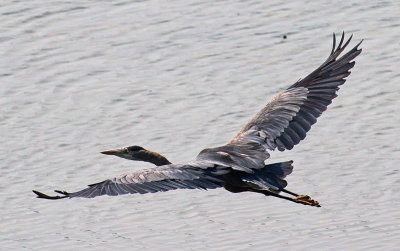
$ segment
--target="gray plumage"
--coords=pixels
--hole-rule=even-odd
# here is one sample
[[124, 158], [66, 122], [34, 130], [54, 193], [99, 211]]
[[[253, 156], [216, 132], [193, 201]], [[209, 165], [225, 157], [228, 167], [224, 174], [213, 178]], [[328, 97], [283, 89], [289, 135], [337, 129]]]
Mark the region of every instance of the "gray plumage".
[[68, 194], [69, 197], [83, 197], [90, 198], [102, 195], [109, 195], [113, 196], [131, 193], [138, 193], [142, 194], [186, 188], [189, 189], [211, 189], [221, 187], [223, 180], [212, 172], [218, 172], [217, 169], [223, 169], [224, 167], [201, 168], [188, 165], [181, 165], [171, 164], [156, 168], [150, 169], [137, 172], [120, 175], [102, 182], [90, 185], [86, 189], [73, 193]]
[[[151, 193], [179, 189], [211, 189], [219, 187], [223, 187], [232, 192], [252, 191], [287, 199], [288, 198], [277, 194], [281, 191], [285, 191], [293, 195], [298, 195], [284, 189], [288, 183], [283, 179], [292, 172], [292, 161], [265, 165], [264, 161], [270, 157], [268, 151], [277, 149], [282, 151], [291, 149], [306, 137], [307, 133], [318, 118], [336, 96], [339, 86], [345, 83], [345, 78], [350, 75], [350, 70], [354, 65], [353, 59], [362, 52], [358, 47], [362, 41], [341, 57], [339, 57], [349, 43], [352, 37], [344, 43], [344, 32], [337, 48], [335, 35], [333, 35], [333, 47], [331, 53], [325, 62], [313, 72], [274, 97], [260, 112], [241, 129], [237, 135], [224, 146], [204, 149], [198, 155], [194, 161], [186, 164], [170, 164], [159, 167], [117, 176], [99, 183], [94, 184], [83, 190], [72, 193], [57, 191], [65, 196], [50, 196], [34, 191], [41, 198], [53, 199], [79, 197], [91, 198], [102, 195], [109, 195], [113, 196], [130, 193]], [[126, 153], [119, 153], [120, 157], [136, 160], [149, 161], [132, 157], [128, 154], [129, 150], [141, 151], [142, 156], [150, 155], [143, 148], [135, 146], [130, 149], [125, 149]], [[158, 162], [152, 163], [170, 163], [166, 158], [156, 153], [148, 151], [158, 158]], [[296, 202], [306, 204], [303, 196], [303, 202]]]
[[350, 42], [352, 35], [343, 46], [344, 36], [344, 32], [337, 48], [335, 48], [336, 42], [335, 34], [333, 37], [333, 48], [331, 53], [327, 60], [318, 68], [306, 77], [300, 80], [281, 93], [277, 95], [249, 122], [245, 125], [242, 129], [228, 144], [239, 145], [256, 145], [260, 146], [260, 150], [273, 150], [277, 148], [279, 151], [290, 150], [302, 140], [303, 140], [313, 124], [316, 123], [317, 119], [337, 95], [335, 93], [339, 90], [339, 86], [345, 83], [345, 78], [350, 75], [350, 69], [356, 64], [352, 60], [362, 52], [358, 47], [362, 41], [347, 53], [338, 59], [337, 58]]

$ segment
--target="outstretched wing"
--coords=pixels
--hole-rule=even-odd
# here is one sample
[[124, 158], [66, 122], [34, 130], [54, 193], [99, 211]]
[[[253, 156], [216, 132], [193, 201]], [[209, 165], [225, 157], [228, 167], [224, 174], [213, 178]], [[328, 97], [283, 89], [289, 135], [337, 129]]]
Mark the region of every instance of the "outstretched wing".
[[[228, 171], [228, 169], [224, 170], [224, 167], [205, 166], [183, 165], [178, 165], [172, 164], [167, 166], [155, 168], [117, 176], [99, 183], [89, 185], [89, 187], [80, 191], [71, 193], [58, 191], [55, 192], [61, 193], [70, 198], [77, 197], [92, 198], [97, 196], [106, 195], [114, 196], [118, 195], [140, 193], [139, 194], [160, 192], [165, 191], [179, 189], [212, 189], [220, 187], [223, 185], [223, 180], [217, 176]], [[42, 198], [48, 195], [40, 196], [41, 192], [34, 192]], [[47, 199], [52, 198], [49, 195]]]
[[333, 35], [333, 47], [330, 55], [323, 64], [305, 78], [300, 80], [281, 93], [275, 96], [272, 101], [265, 106], [253, 119], [244, 126], [241, 130], [227, 145], [236, 145], [240, 146], [247, 145], [260, 145], [258, 150], [262, 151], [278, 149], [279, 151], [290, 150], [297, 144], [306, 137], [306, 134], [317, 119], [337, 95], [335, 93], [339, 90], [339, 86], [345, 83], [345, 78], [350, 75], [350, 70], [356, 63], [351, 61], [361, 53], [361, 49], [358, 48], [362, 41], [343, 56], [339, 57], [351, 40], [352, 36], [343, 44], [344, 40], [344, 32], [337, 48], [335, 35]]

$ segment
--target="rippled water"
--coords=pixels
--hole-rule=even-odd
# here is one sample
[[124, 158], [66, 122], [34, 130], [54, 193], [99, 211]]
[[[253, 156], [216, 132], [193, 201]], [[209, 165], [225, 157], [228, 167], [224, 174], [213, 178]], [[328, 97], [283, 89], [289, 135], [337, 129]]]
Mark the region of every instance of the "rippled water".
[[[87, 249], [158, 250], [162, 249], [189, 250], [288, 250], [316, 249], [333, 250], [395, 250], [400, 243], [400, 183], [399, 179], [400, 141], [400, 74], [399, 69], [400, 53], [400, 5], [395, 1], [309, 1], [303, 2], [277, 1], [85, 1], [3, 1], [0, 5], [0, 95], [0, 149], [1, 153], [0, 200], [0, 250], [80, 250]], [[99, 155], [99, 151], [136, 144], [163, 153], [174, 162], [190, 161], [203, 148], [223, 144], [274, 95], [310, 72], [326, 59], [331, 47], [331, 33], [343, 31], [354, 34], [354, 44], [364, 37], [363, 50], [351, 75], [333, 104], [313, 128], [305, 140], [292, 151], [272, 154], [272, 161], [294, 159], [295, 171], [288, 179], [289, 189], [310, 195], [321, 202], [323, 208], [312, 208], [252, 193], [232, 194], [222, 189], [210, 191], [175, 191], [164, 193], [51, 201], [35, 199], [31, 188], [49, 192], [54, 189], [76, 190], [119, 173], [146, 168], [151, 165]]]

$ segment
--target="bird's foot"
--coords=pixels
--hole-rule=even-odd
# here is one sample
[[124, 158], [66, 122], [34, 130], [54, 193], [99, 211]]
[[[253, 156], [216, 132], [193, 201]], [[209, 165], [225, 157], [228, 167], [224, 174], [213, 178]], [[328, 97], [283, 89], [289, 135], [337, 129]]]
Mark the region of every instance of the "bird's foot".
[[311, 197], [307, 195], [300, 195], [294, 198], [294, 200], [295, 202], [300, 203], [306, 205], [318, 207], [321, 207], [318, 201], [311, 199]]

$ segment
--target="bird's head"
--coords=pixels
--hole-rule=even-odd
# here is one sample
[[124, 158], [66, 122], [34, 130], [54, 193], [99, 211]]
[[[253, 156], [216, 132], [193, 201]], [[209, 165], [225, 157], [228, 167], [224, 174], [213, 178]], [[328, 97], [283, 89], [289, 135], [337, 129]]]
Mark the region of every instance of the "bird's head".
[[119, 157], [131, 160], [143, 161], [143, 160], [148, 154], [148, 150], [144, 149], [143, 147], [137, 146], [130, 146], [128, 147], [104, 151], [101, 152], [102, 154], [118, 156]]
[[129, 147], [117, 149], [110, 150], [101, 152], [103, 154], [116, 156], [130, 160], [141, 161], [152, 163], [158, 166], [164, 165], [171, 164], [171, 162], [163, 156], [160, 154], [156, 152], [147, 150], [142, 147], [138, 146], [129, 146]]

